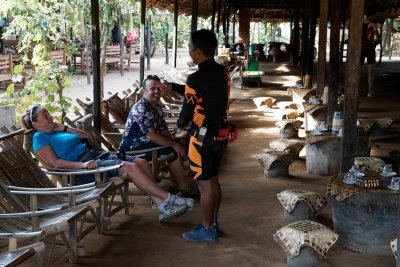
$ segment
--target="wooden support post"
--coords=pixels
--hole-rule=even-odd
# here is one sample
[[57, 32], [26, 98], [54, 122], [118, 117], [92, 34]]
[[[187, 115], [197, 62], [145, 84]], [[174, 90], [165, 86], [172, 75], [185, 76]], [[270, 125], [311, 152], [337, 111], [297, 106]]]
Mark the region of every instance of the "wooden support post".
[[340, 44], [340, 60], [339, 58], [340, 63], [343, 63], [344, 53], [345, 36], [346, 24], [346, 18], [347, 20], [346, 12], [343, 12], [342, 23], [342, 32]]
[[222, 15], [222, 27], [223, 31], [224, 43], [225, 45], [225, 37], [227, 33], [226, 32], [226, 25], [227, 7], [228, 6], [224, 5]]
[[230, 20], [231, 6], [229, 5], [227, 9], [226, 20], [226, 29], [225, 40], [224, 38], [225, 45], [228, 45], [229, 43], [229, 34], [230, 24]]
[[147, 70], [151, 70], [150, 69], [151, 62], [150, 61], [152, 49], [151, 48], [151, 15], [148, 15], [147, 23], [146, 40], [147, 53], [146, 57], [147, 61]]
[[[139, 65], [140, 71], [140, 84], [142, 83], [144, 79], [145, 55], [145, 40], [144, 38], [140, 38], [140, 67]], [[146, 6], [146, 0], [141, 0], [141, 10], [140, 29], [140, 36], [143, 37], [145, 36], [145, 26]]]
[[292, 49], [293, 64], [294, 66], [298, 66], [299, 55], [299, 51], [300, 33], [300, 29], [299, 25], [300, 21], [300, 14], [299, 9], [296, 9], [295, 14], [294, 27], [293, 46], [292, 44], [293, 50]]
[[358, 105], [357, 106], [359, 89], [360, 71], [361, 41], [362, 23], [364, 8], [364, 0], [352, 0], [350, 10], [350, 27], [348, 49], [348, 57], [345, 78], [345, 94], [344, 109], [343, 132], [343, 146], [342, 157], [341, 168], [342, 172], [346, 172], [353, 165], [356, 148], [356, 124]]
[[191, 32], [197, 31], [198, 12], [198, 0], [192, 0], [192, 9], [191, 26]]
[[179, 2], [178, 0], [174, 0], [174, 40], [173, 44], [174, 54], [174, 63], [173, 65], [175, 69], [177, 65], [177, 44], [178, 26], [178, 18]]
[[218, 0], [213, 0], [212, 3], [212, 9], [211, 24], [211, 31], [213, 31], [214, 33], [215, 29], [215, 16], [217, 7], [217, 3], [216, 1]]
[[337, 12], [332, 12], [331, 17], [331, 27], [330, 40], [329, 73], [329, 93], [328, 110], [327, 123], [331, 125], [332, 124], [333, 114], [335, 110], [336, 106], [339, 86], [339, 61], [340, 53], [339, 49], [340, 35], [340, 21], [341, 1], [330, 1], [330, 10], [334, 10]]
[[249, 44], [250, 38], [250, 33], [249, 35], [250, 27], [250, 9], [246, 9], [242, 8], [240, 9], [239, 10], [239, 35], [243, 40], [243, 42], [247, 45]]
[[307, 56], [309, 40], [309, 34], [311, 10], [311, 5], [310, 0], [305, 0], [304, 13], [302, 19], [302, 33], [301, 54], [301, 75], [303, 83], [303, 86], [305, 83], [305, 78], [307, 66]]
[[97, 131], [101, 132], [101, 100], [100, 98], [102, 89], [101, 86], [101, 79], [100, 56], [100, 38], [99, 15], [99, 4], [98, 0], [91, 0], [91, 6], [92, 28], [92, 48], [93, 70], [93, 123], [94, 127]]
[[233, 12], [233, 23], [232, 28], [233, 26], [232, 31], [232, 44], [235, 44], [236, 38], [236, 31], [235, 33], [236, 29], [236, 15], [237, 11], [234, 7]]
[[305, 80], [304, 84], [304, 88], [312, 88], [312, 77], [313, 75], [314, 57], [315, 37], [316, 35], [316, 26], [317, 18], [313, 8], [312, 9], [312, 13], [310, 21], [310, 36], [307, 51], [307, 63]]
[[318, 73], [317, 92], [317, 96], [322, 96], [323, 90], [325, 86], [326, 68], [326, 54], [327, 32], [327, 24], [328, 14], [329, 0], [320, 0], [320, 4], [319, 27], [319, 34], [318, 57]]
[[218, 4], [217, 17], [216, 28], [216, 32], [215, 32], [217, 36], [218, 39], [219, 31], [220, 22], [221, 14], [221, 10], [222, 0], [217, 0]]

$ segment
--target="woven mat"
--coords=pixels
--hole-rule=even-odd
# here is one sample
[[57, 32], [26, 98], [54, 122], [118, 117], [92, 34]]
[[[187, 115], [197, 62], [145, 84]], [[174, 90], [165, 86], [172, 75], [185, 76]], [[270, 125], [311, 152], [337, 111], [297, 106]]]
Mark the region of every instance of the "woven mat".
[[309, 112], [313, 110], [314, 109], [316, 109], [322, 107], [327, 107], [320, 104], [315, 104], [308, 102], [303, 102], [304, 111], [307, 112]]
[[317, 214], [321, 208], [325, 206], [327, 201], [325, 197], [318, 193], [306, 190], [289, 189], [276, 194], [279, 200], [283, 206], [285, 210], [289, 212], [289, 213], [293, 211], [297, 204], [303, 201], [307, 204], [314, 214]]
[[308, 246], [313, 249], [320, 258], [326, 257], [328, 251], [335, 243], [338, 239], [338, 235], [328, 228], [323, 225], [319, 223], [307, 220], [302, 221], [294, 222], [280, 229], [273, 235], [274, 239], [282, 248], [286, 252], [289, 257], [293, 258], [299, 255], [302, 246]]
[[393, 240], [392, 239], [390, 243], [391, 249], [394, 255], [396, 260], [397, 260], [397, 245], [398, 241], [397, 243], [397, 238]]
[[371, 189], [371, 188], [368, 189], [364, 188], [360, 188], [355, 185], [347, 185], [342, 182], [343, 178], [345, 174], [344, 173], [336, 176], [332, 178], [328, 184], [327, 189], [327, 195], [330, 196], [335, 197], [336, 200], [341, 201], [342, 201], [350, 197], [360, 193], [364, 193], [368, 191], [374, 192], [375, 193], [379, 193], [379, 192], [387, 194], [397, 194], [398, 192], [387, 189], [383, 183], [379, 187]]
[[378, 126], [378, 127], [384, 130], [390, 127], [391, 125], [394, 121], [390, 118], [379, 118], [375, 119], [376, 126], [377, 124]]
[[298, 155], [305, 145], [305, 143], [304, 141], [285, 139], [279, 139], [270, 142], [269, 145], [270, 148], [276, 151], [281, 151], [290, 152]]
[[279, 101], [281, 102], [277, 102], [276, 105], [279, 109], [293, 109], [297, 110], [301, 108], [302, 106], [298, 103], [297, 103], [290, 101]]
[[287, 166], [289, 166], [296, 158], [297, 160], [297, 155], [291, 153], [279, 151], [267, 151], [269, 152], [264, 152], [256, 156], [256, 158], [264, 168], [264, 169], [269, 170], [274, 162], [277, 160], [281, 161], [281, 162]]
[[341, 139], [341, 137], [339, 137], [333, 134], [329, 133], [317, 136], [318, 135], [314, 135], [310, 132], [306, 132], [306, 135], [307, 141], [309, 144], [313, 144], [321, 142], [327, 142], [331, 140]]
[[359, 120], [362, 128], [363, 128], [364, 132], [367, 133], [370, 131], [375, 123], [375, 120], [373, 119], [360, 118]]
[[286, 126], [290, 124], [294, 126], [296, 128], [294, 129], [299, 129], [299, 128], [303, 123], [302, 121], [294, 119], [286, 119], [278, 121], [274, 124], [280, 129], [283, 130], [287, 127]]
[[316, 90], [314, 89], [300, 89], [295, 87], [291, 87], [287, 89], [287, 94], [290, 95], [296, 96], [302, 98], [303, 98], [311, 92]]
[[256, 105], [258, 109], [262, 106], [264, 105], [270, 108], [275, 102], [277, 100], [271, 97], [255, 97], [257, 98], [253, 98], [253, 101], [255, 105]]
[[374, 157], [356, 157], [354, 160], [354, 164], [359, 166], [360, 170], [368, 176], [377, 176], [381, 171], [385, 163], [382, 159]]
[[161, 73], [161, 76], [166, 82], [179, 84], [181, 85], [185, 85], [186, 83], [187, 78], [190, 74], [195, 72], [197, 69], [198, 68], [193, 68], [182, 70], [178, 70], [174, 68], [171, 68], [167, 70], [163, 70]]

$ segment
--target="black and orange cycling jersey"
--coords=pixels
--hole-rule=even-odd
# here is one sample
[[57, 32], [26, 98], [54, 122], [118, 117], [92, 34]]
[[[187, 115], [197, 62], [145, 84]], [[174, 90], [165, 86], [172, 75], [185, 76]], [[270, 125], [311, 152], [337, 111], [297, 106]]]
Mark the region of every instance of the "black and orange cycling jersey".
[[192, 120], [194, 124], [198, 129], [202, 126], [207, 126], [207, 136], [218, 136], [218, 130], [225, 125], [226, 114], [228, 107], [230, 88], [230, 79], [229, 72], [222, 66], [216, 63], [213, 58], [199, 64], [199, 70], [188, 76], [185, 89], [185, 99], [179, 118], [178, 125], [183, 126]]

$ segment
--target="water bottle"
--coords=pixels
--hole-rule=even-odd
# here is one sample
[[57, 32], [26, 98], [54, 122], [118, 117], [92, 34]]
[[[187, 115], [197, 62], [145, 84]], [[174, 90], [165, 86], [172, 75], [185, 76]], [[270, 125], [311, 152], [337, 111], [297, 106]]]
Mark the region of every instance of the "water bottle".
[[332, 132], [336, 134], [338, 134], [343, 125], [343, 116], [341, 111], [335, 111], [333, 116], [332, 127]]

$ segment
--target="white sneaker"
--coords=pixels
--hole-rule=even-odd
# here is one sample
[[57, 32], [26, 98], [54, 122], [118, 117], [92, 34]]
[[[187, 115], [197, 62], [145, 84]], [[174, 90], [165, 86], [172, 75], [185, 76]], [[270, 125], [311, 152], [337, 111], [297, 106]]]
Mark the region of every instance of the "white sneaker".
[[190, 198], [187, 198], [181, 197], [181, 192], [179, 192], [175, 195], [172, 195], [171, 201], [174, 203], [179, 204], [177, 205], [182, 205], [182, 204], [186, 205], [188, 210], [190, 210], [194, 207], [195, 203], [194, 199]]
[[159, 206], [158, 208], [159, 214], [159, 221], [161, 222], [165, 222], [173, 218], [181, 215], [186, 212], [186, 211], [188, 208], [186, 204], [182, 204], [174, 203], [173, 201], [169, 201], [169, 202]]

